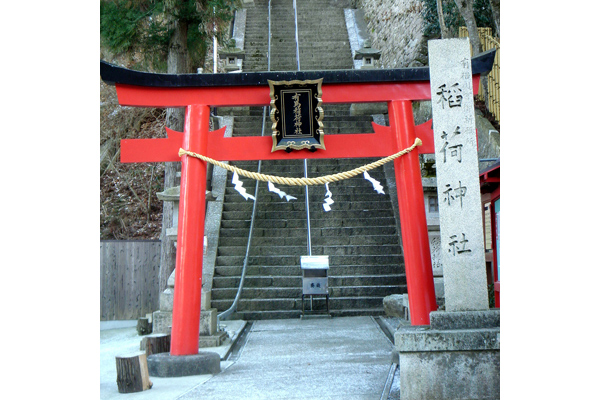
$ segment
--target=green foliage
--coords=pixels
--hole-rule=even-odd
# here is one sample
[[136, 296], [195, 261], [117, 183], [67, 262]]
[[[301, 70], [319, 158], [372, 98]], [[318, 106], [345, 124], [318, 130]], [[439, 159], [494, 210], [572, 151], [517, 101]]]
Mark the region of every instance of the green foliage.
[[144, 19], [151, 15], [151, 11], [144, 11], [137, 7], [130, 2], [121, 0], [115, 1], [101, 1], [100, 6], [100, 28], [101, 38], [107, 46], [117, 53], [119, 53], [131, 50], [133, 44], [139, 40]]
[[[423, 0], [424, 6], [423, 15], [425, 22], [424, 35], [428, 38], [437, 38], [441, 37], [437, 9], [437, 0]], [[455, 4], [454, 0], [443, 0], [442, 4], [444, 15], [444, 21], [452, 36], [457, 37], [459, 26], [465, 26], [464, 21], [460, 15], [459, 11]], [[474, 0], [473, 9], [476, 22], [478, 27], [491, 27], [494, 34], [495, 32], [492, 11], [488, 0]]]
[[131, 67], [137, 69], [152, 69], [158, 72], [165, 71], [170, 39], [173, 33], [173, 27], [169, 22], [175, 19], [188, 25], [187, 45], [192, 67], [201, 67], [207, 50], [208, 44], [214, 33], [220, 42], [226, 34], [228, 24], [239, 4], [239, 0], [100, 0], [100, 30], [102, 43], [117, 54], [128, 52], [138, 52], [142, 57], [142, 63]]

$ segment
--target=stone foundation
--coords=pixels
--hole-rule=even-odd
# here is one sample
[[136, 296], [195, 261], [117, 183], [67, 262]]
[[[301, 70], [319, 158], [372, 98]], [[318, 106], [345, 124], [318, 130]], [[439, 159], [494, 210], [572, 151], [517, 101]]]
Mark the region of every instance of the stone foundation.
[[395, 349], [399, 355], [400, 384], [402, 400], [425, 399], [431, 400], [446, 399], [500, 399], [500, 348], [499, 309], [490, 311], [434, 312], [430, 314], [431, 326], [409, 326], [400, 328], [395, 334]]

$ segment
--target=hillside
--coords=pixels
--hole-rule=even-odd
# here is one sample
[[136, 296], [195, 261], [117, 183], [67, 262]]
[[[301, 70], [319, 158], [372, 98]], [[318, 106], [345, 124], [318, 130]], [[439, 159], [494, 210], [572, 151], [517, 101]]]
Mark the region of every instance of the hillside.
[[100, 236], [101, 240], [116, 239], [159, 239], [162, 220], [162, 202], [157, 198], [156, 193], [163, 190], [164, 182], [164, 163], [122, 164], [119, 158], [120, 140], [127, 138], [147, 138], [164, 136], [165, 110], [124, 107], [118, 105], [115, 88], [101, 82], [100, 115], [100, 144], [101, 150], [100, 159]]
[[[140, 138], [165, 137], [165, 110], [124, 107], [119, 106], [114, 88], [101, 82], [100, 117], [101, 121], [100, 132], [100, 236], [102, 240], [119, 239], [159, 239], [162, 225], [162, 203], [155, 194], [164, 189], [164, 172], [165, 168], [163, 163], [132, 164], [121, 164], [119, 158], [119, 140], [127, 138]], [[422, 33], [423, 29], [422, 2], [414, 0], [405, 0], [397, 4], [392, 0], [383, 1], [387, 5], [392, 2], [395, 7], [381, 7], [382, 0], [364, 0], [355, 2], [365, 11], [374, 46], [382, 50], [381, 66], [385, 68], [394, 68], [417, 65], [415, 60], [419, 60], [423, 53], [423, 45], [426, 41]], [[135, 65], [140, 65], [136, 55], [126, 55], [118, 58], [101, 48], [101, 59], [130, 68]], [[499, 125], [481, 102], [477, 101], [476, 106], [499, 132]], [[212, 70], [212, 49], [209, 45], [204, 71]], [[390, 60], [401, 63], [403, 65], [392, 65]]]

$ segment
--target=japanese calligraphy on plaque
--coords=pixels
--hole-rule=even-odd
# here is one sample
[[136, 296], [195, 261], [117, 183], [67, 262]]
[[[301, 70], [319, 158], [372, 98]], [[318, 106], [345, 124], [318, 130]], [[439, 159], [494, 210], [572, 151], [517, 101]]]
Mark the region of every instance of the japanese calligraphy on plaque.
[[321, 79], [315, 80], [295, 81], [268, 81], [270, 87], [271, 107], [272, 132], [273, 144], [272, 151], [283, 150], [290, 152], [294, 150], [307, 149], [314, 151], [318, 149], [325, 149], [324, 141], [322, 100]]

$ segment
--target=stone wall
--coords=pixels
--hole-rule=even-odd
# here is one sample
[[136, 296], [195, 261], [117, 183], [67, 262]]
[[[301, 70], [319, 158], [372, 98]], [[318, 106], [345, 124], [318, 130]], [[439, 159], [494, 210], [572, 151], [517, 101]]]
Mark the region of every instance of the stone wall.
[[424, 22], [422, 15], [424, 5], [421, 0], [359, 0], [357, 6], [364, 11], [366, 21], [372, 41], [372, 46], [382, 52], [379, 64], [382, 68], [392, 68], [415, 67], [427, 65], [427, 41], [422, 34]]

